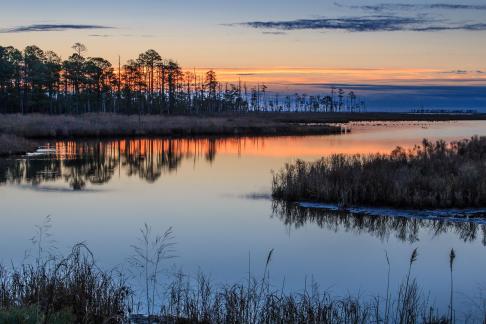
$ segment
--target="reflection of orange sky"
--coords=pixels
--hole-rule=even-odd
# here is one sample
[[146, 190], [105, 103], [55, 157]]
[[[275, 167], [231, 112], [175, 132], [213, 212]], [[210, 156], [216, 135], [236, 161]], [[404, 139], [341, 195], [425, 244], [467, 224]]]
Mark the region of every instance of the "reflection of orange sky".
[[[238, 82], [238, 80], [251, 83], [286, 84], [329, 83], [343, 83], [400, 84], [412, 84], [416, 85], [425, 84], [449, 84], [452, 82], [461, 82], [461, 84], [486, 84], [486, 74], [475, 71], [464, 71], [457, 73], [436, 69], [364, 69], [342, 68], [305, 68], [275, 67], [273, 68], [220, 68], [214, 69], [218, 75], [218, 79], [223, 82]], [[197, 75], [202, 75], [210, 68], [195, 68]], [[189, 69], [187, 70], [193, 72], [194, 70]]]
[[[254, 154], [258, 155], [265, 152], [265, 142], [272, 139], [252, 138], [242, 138], [240, 139], [221, 139], [217, 140], [205, 139], [137, 139], [113, 141], [99, 143], [98, 146], [104, 154], [113, 154], [114, 156], [125, 155], [145, 157], [151, 155], [167, 154], [169, 151], [173, 154], [187, 157], [194, 156], [202, 156], [212, 152], [219, 154], [250, 155]], [[57, 158], [61, 159], [68, 158], [93, 152], [96, 146], [92, 144], [78, 143], [74, 141], [60, 141], [55, 144]]]
[[[402, 122], [382, 123], [382, 127], [366, 123], [351, 125], [352, 132], [344, 135], [337, 135], [290, 137], [263, 137], [212, 139], [136, 139], [101, 142], [96, 145], [69, 141], [60, 141], [55, 144], [58, 158], [62, 159], [88, 153], [98, 150], [102, 153], [115, 158], [126, 155], [133, 157], [151, 157], [170, 154], [181, 157], [204, 157], [209, 158], [220, 155], [272, 157], [296, 158], [301, 157], [318, 157], [336, 153], [351, 154], [388, 153], [397, 146], [401, 146], [410, 148], [420, 143], [423, 138], [436, 139], [441, 138], [448, 141], [466, 138], [476, 134], [484, 135], [484, 121], [472, 121], [468, 122], [440, 123], [417, 122], [413, 123]], [[447, 127], [448, 131], [444, 131], [443, 127]]]
[[[275, 157], [317, 157], [325, 155], [341, 153], [348, 154], [387, 153], [397, 145], [396, 141], [390, 140], [385, 140], [377, 142], [372, 141], [368, 142], [355, 139], [344, 138], [340, 135], [332, 136], [290, 137], [250, 138], [213, 140], [203, 139], [138, 139], [114, 141], [98, 144], [103, 153], [115, 158], [124, 155], [143, 157], [165, 154], [169, 153], [183, 157], [202, 157], [214, 153], [218, 155]], [[90, 153], [93, 153], [94, 147], [73, 142], [57, 142], [55, 146], [58, 158], [63, 159]], [[410, 141], [410, 143], [401, 143], [402, 145], [413, 146], [417, 141]]]
[[[218, 155], [281, 157], [319, 156], [337, 153], [353, 154], [358, 153], [374, 153], [378, 152], [385, 153], [390, 151], [390, 147], [394, 148], [393, 143], [367, 143], [346, 141], [346, 146], [338, 136], [324, 136], [320, 137], [279, 137], [257, 138], [225, 139], [216, 140], [202, 139], [140, 139], [113, 141], [99, 144], [102, 153], [116, 157], [123, 155], [144, 157], [165, 154], [170, 150], [173, 154], [185, 157], [202, 157], [214, 152]], [[72, 141], [66, 142], [55, 143], [57, 158], [63, 159], [90, 153], [93, 153], [94, 145], [86, 145]]]

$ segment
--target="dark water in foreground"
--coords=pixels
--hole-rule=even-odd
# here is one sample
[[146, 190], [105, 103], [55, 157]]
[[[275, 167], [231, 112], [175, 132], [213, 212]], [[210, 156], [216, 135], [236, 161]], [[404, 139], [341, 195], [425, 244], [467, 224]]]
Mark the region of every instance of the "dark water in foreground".
[[396, 287], [406, 271], [410, 254], [416, 246], [420, 254], [413, 270], [420, 285], [439, 306], [447, 308], [449, 289], [449, 266], [448, 254], [451, 248], [456, 250], [455, 290], [458, 312], [478, 309], [469, 299], [476, 297], [486, 285], [486, 226], [478, 223], [453, 223], [404, 218], [367, 216], [278, 206], [268, 199], [272, 171], [297, 158], [312, 160], [331, 153], [355, 153], [388, 152], [397, 145], [412, 146], [420, 142], [422, 138], [451, 140], [486, 134], [486, 122], [473, 122], [354, 124], [351, 134], [328, 136], [227, 139], [152, 139], [64, 142], [50, 143], [55, 153], [19, 159], [0, 160], [0, 262], [21, 262], [25, 251], [30, 249], [35, 224], [41, 224], [47, 214], [53, 218], [52, 234], [59, 252], [64, 252], [75, 242], [86, 241], [102, 265], [108, 267], [124, 264], [131, 253], [130, 245], [135, 243], [139, 228], [147, 221], [155, 231], [163, 232], [169, 225], [175, 229], [177, 257], [169, 262], [194, 275], [199, 268], [210, 275], [217, 285], [242, 280], [247, 277], [249, 254], [251, 261], [251, 268], [255, 275], [262, 274], [266, 255], [271, 248], [275, 249], [270, 271], [272, 281], [277, 288], [284, 282], [287, 290], [301, 290], [312, 278], [323, 288], [338, 295], [359, 294], [364, 297], [385, 294], [387, 269], [385, 251], [390, 257], [392, 278]]

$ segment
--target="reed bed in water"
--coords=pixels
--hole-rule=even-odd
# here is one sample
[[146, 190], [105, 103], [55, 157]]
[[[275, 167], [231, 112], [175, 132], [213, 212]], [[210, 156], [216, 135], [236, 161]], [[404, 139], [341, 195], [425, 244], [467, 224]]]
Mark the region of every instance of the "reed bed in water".
[[305, 162], [301, 160], [286, 165], [273, 175], [272, 192], [274, 199], [288, 201], [308, 201], [334, 203], [344, 205], [387, 206], [411, 208], [461, 208], [486, 206], [486, 137], [474, 137], [464, 140], [448, 143], [441, 140], [434, 143], [424, 139], [422, 143], [409, 150], [398, 147], [389, 154], [349, 155], [336, 154], [313, 162]]

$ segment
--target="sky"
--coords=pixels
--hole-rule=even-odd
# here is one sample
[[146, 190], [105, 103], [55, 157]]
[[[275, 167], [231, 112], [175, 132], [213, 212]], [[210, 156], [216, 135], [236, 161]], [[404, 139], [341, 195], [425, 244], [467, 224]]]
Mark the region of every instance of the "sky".
[[[88, 46], [87, 56], [103, 56], [115, 64], [121, 56], [122, 63], [149, 48], [157, 50], [163, 57], [174, 59], [187, 68], [216, 69], [222, 79], [231, 81], [239, 78], [250, 81], [267, 82], [271, 87], [291, 90], [304, 88], [307, 92], [317, 91], [327, 84], [352, 84], [369, 94], [377, 94], [362, 86], [383, 85], [401, 87], [399, 93], [416, 93], [416, 86], [422, 86], [421, 91], [432, 91], [434, 98], [430, 100], [430, 93], [421, 102], [427, 105], [430, 101], [441, 107], [447, 107], [449, 101], [444, 93], [447, 89], [466, 90], [456, 104], [465, 108], [482, 108], [486, 103], [482, 93], [486, 91], [486, 58], [486, 2], [475, 0], [462, 1], [442, 0], [433, 1], [367, 0], [338, 1], [334, 0], [268, 0], [264, 1], [190, 0], [183, 1], [169, 0], [83, 0], [24, 0], [20, 1], [2, 1], [0, 13], [0, 46], [10, 45], [20, 48], [33, 44], [56, 52], [64, 58], [70, 55], [72, 43], [80, 42]], [[398, 93], [395, 88], [386, 88], [388, 94]]]

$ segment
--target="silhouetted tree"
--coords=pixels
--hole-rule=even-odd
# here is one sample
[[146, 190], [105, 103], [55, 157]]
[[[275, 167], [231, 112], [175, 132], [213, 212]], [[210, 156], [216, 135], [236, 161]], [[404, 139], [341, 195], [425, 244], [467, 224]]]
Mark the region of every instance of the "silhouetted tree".
[[293, 97], [287, 95], [281, 103], [278, 95], [270, 92], [265, 84], [257, 84], [249, 88], [239, 80], [237, 84], [222, 83], [218, 81], [216, 72], [212, 70], [200, 75], [195, 72], [184, 71], [178, 63], [172, 60], [163, 59], [159, 53], [152, 49], [139, 54], [137, 59], [128, 61], [115, 72], [111, 63], [102, 57], [85, 57], [87, 47], [79, 42], [72, 46], [73, 54], [63, 61], [53, 51], [44, 51], [36, 46], [27, 46], [22, 52], [12, 47], [0, 47], [0, 113], [75, 113], [98, 112], [117, 112], [130, 114], [161, 113], [177, 113], [287, 111], [310, 111], [314, 112], [341, 111], [355, 111], [364, 107], [364, 102], [358, 100], [353, 91], [349, 92], [346, 105], [344, 102], [344, 90], [338, 89], [338, 103], [334, 102], [334, 86], [331, 90], [331, 96], [309, 95], [296, 93]]

